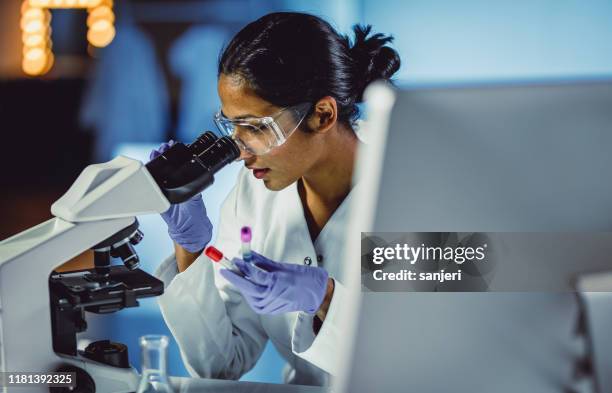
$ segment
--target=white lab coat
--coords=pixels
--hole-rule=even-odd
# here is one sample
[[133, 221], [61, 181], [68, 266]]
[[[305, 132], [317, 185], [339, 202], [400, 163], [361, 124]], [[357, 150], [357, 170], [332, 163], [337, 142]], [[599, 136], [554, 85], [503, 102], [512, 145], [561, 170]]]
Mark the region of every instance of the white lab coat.
[[219, 267], [203, 254], [185, 271], [178, 274], [174, 255], [167, 259], [157, 269], [156, 274], [166, 285], [165, 293], [158, 299], [163, 316], [178, 344], [186, 367], [193, 376], [232, 379], [238, 379], [252, 368], [261, 354], [268, 338], [287, 361], [284, 371], [285, 383], [329, 385], [339, 366], [338, 342], [344, 337], [338, 323], [344, 320], [343, 298], [347, 295], [343, 282], [341, 259], [349, 204], [355, 189], [351, 191], [326, 224], [313, 244], [310, 237], [296, 183], [280, 191], [270, 191], [244, 167], [240, 172], [236, 184], [222, 205], [218, 235], [213, 244], [230, 258], [240, 255], [240, 228], [248, 224], [253, 231], [252, 249], [273, 260], [281, 262], [310, 264], [324, 267], [335, 281], [335, 290], [326, 319], [317, 336], [313, 331], [313, 316], [300, 311], [278, 315], [259, 315], [252, 310], [239, 291], [219, 274]]

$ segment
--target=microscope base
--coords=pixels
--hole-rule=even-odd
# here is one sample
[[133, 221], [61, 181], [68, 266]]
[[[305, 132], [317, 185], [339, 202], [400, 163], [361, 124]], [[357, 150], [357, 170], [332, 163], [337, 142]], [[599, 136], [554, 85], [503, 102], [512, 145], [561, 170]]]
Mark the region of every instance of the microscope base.
[[[93, 361], [85, 358], [79, 355], [75, 357], [69, 356], [59, 356], [63, 364], [62, 369], [67, 366], [77, 367], [94, 381], [94, 388], [91, 392], [87, 390], [83, 390], [83, 392], [92, 393], [127, 393], [136, 391], [141, 377], [133, 367], [127, 368], [123, 368], [115, 367]], [[75, 391], [81, 392], [80, 389]]]

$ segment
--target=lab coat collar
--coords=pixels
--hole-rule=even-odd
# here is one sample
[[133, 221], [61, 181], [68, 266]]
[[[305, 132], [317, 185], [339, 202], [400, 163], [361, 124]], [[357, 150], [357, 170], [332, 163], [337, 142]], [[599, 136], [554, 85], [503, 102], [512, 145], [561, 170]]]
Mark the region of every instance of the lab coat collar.
[[302, 202], [299, 194], [297, 180], [287, 189], [288, 203], [287, 217], [298, 216], [295, 218], [300, 220], [300, 224], [295, 227], [299, 227], [300, 233], [298, 234], [310, 240], [314, 248], [318, 248], [320, 241], [325, 238], [328, 232], [337, 224], [341, 225], [345, 222], [349, 207], [354, 195], [358, 192], [359, 185], [358, 181], [354, 184], [348, 194], [332, 214], [317, 236], [313, 241], [310, 236]]

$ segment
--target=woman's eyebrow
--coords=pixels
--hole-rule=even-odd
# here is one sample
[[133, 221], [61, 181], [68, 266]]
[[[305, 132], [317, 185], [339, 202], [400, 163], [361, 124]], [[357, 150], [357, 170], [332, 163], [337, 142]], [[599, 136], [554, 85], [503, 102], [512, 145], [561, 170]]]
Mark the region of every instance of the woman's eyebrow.
[[247, 118], [251, 118], [255, 117], [256, 118], [257, 116], [250, 114], [246, 114], [238, 116], [231, 118], [227, 116], [226, 115], [222, 110], [221, 112], [222, 116], [230, 120], [241, 120]]

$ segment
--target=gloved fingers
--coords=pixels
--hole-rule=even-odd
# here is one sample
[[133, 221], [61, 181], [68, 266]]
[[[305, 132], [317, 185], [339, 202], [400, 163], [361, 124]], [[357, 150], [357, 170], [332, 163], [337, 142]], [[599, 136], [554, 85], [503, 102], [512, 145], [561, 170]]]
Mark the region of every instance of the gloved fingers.
[[160, 153], [156, 150], [155, 149], [151, 151], [149, 155], [149, 159], [150, 161], [158, 157], [161, 153]]
[[242, 259], [235, 257], [233, 259], [232, 257], [232, 262], [244, 275], [248, 277], [248, 279], [257, 284], [261, 284], [261, 282], [255, 278], [251, 277], [252, 275], [251, 268], [250, 264], [245, 263]]
[[257, 302], [257, 306], [263, 311], [265, 311], [276, 308], [278, 304], [285, 304], [289, 302], [286, 295], [290, 288], [289, 287], [285, 287], [279, 290], [275, 288], [268, 293], [261, 301]]
[[247, 301], [251, 307], [252, 308], [255, 310], [260, 307], [260, 302], [264, 299], [256, 296], [252, 296], [247, 294], [242, 294], [243, 296]]
[[249, 276], [249, 280], [257, 284], [266, 286], [270, 284], [271, 280], [271, 273], [263, 271], [239, 258], [233, 258], [232, 261], [242, 272]]
[[186, 233], [184, 234], [190, 233], [199, 226], [201, 225], [201, 217], [199, 218], [195, 217], [191, 215], [184, 214], [184, 218], [180, 213], [176, 218], [174, 225], [173, 231], [177, 233]]
[[263, 299], [257, 304], [262, 307], [266, 307], [273, 302], [282, 301], [286, 301], [285, 294], [290, 288], [283, 286], [276, 285], [277, 279], [278, 279], [275, 275], [272, 279], [272, 284], [268, 285], [267, 290], [262, 293]]
[[263, 310], [267, 309], [269, 303], [275, 300], [268, 297], [262, 297], [254, 296], [247, 294], [242, 293], [250, 307], [258, 314], [264, 314]]
[[282, 314], [294, 311], [289, 305], [285, 304], [284, 305], [280, 305], [274, 309], [266, 310], [265, 313], [269, 315], [275, 315]]
[[189, 244], [193, 244], [193, 248], [198, 251], [204, 248], [210, 241], [212, 237], [212, 224], [204, 212], [203, 205], [199, 202], [203, 207], [194, 209], [190, 206], [184, 206], [184, 203], [177, 205], [176, 209], [172, 209], [162, 214], [162, 218], [167, 222], [170, 237], [182, 246]]
[[265, 297], [250, 296], [250, 300], [249, 301], [254, 308], [255, 309], [259, 310], [263, 308], [269, 304], [271, 300], [271, 299], [268, 298], [264, 296]]
[[187, 220], [183, 221], [188, 221], [190, 220], [199, 224], [202, 223], [206, 226], [212, 228], [212, 224], [207, 214], [206, 208], [203, 201], [201, 194], [198, 194], [190, 199], [178, 205], [179, 207], [179, 212], [187, 216]]
[[249, 296], [250, 298], [249, 302], [255, 307], [259, 309], [260, 309], [266, 306], [266, 305], [272, 300], [266, 297]]
[[262, 268], [270, 272], [280, 270], [282, 264], [273, 261], [256, 252], [252, 251], [253, 259], [252, 263], [253, 263]]
[[250, 275], [250, 271], [240, 258], [234, 257], [231, 261], [234, 265], [238, 267], [238, 268], [245, 276], [249, 276]]
[[159, 148], [155, 149], [151, 152], [149, 156], [149, 160], [152, 160], [156, 158], [160, 155], [162, 154], [175, 144], [175, 141], [171, 140], [168, 142], [162, 143]]
[[203, 202], [201, 194], [198, 194], [183, 203], [172, 204], [168, 210], [162, 213], [161, 212], [162, 217], [166, 216], [167, 220], [173, 219], [176, 224], [183, 223], [183, 225], [192, 218], [196, 221], [197, 217], [193, 217], [195, 213], [204, 217], [207, 222], [205, 223], [212, 228], [212, 224], [208, 218], [205, 206]]
[[223, 268], [220, 270], [220, 274], [227, 280], [240, 290], [240, 292], [246, 295], [255, 296], [262, 296], [262, 294], [267, 288], [256, 284], [227, 269]]
[[169, 208], [164, 212], [160, 214], [161, 216], [167, 224], [169, 223], [171, 219], [176, 213], [178, 209], [178, 205], [176, 204], [171, 204]]
[[258, 314], [263, 314], [262, 309], [263, 308], [255, 303], [249, 301], [249, 305], [253, 311], [254, 311]]
[[287, 312], [292, 311], [291, 303], [289, 303], [282, 299], [277, 298], [265, 306], [260, 308], [259, 310], [261, 314], [265, 314], [272, 315], [279, 314]]

